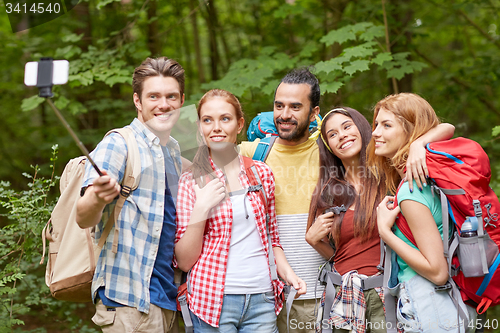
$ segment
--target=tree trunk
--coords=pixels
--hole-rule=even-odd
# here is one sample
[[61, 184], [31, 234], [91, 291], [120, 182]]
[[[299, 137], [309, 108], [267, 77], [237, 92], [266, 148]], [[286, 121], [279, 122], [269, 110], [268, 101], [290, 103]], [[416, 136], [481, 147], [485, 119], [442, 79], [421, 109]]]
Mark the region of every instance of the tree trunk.
[[[391, 16], [393, 24], [389, 24], [389, 34], [392, 38], [393, 42], [391, 42], [391, 53], [410, 52], [409, 60], [411, 60], [411, 48], [412, 36], [411, 25], [413, 22], [413, 11], [411, 8], [411, 0], [389, 0], [387, 11], [388, 15]], [[406, 74], [401, 80], [397, 80], [397, 86], [398, 92], [412, 92], [412, 88], [413, 74]], [[392, 88], [392, 93], [396, 92]], [[395, 25], [397, 21], [399, 26]]]
[[[329, 31], [338, 29], [338, 25], [349, 2], [349, 0], [323, 0], [324, 16], [324, 20], [323, 24], [326, 35]], [[342, 90], [340, 89], [334, 94], [326, 94], [322, 99], [322, 104], [327, 106], [327, 108], [331, 108], [331, 106], [342, 105]], [[329, 49], [325, 45], [322, 52], [323, 54], [323, 60], [327, 60], [339, 56], [342, 52], [342, 48], [340, 44], [334, 43]]]
[[200, 84], [205, 82], [205, 78], [203, 65], [199, 37], [199, 33], [197, 21], [197, 10], [195, 6], [195, 0], [189, 0], [189, 5], [191, 16], [190, 16], [193, 33], [194, 41], [194, 46], [196, 62], [197, 67], [198, 77]]
[[[188, 34], [187, 30], [184, 24], [180, 24], [179, 27], [181, 34], [181, 42], [183, 46], [185, 56], [185, 60], [184, 60], [182, 65], [185, 70], [186, 82], [185, 91], [192, 92], [192, 82], [193, 74], [192, 76], [193, 69], [189, 39], [187, 38]], [[182, 17], [182, 7], [181, 1], [177, 0], [174, 6], [176, 15], [178, 17]]]
[[148, 20], [147, 37], [147, 45], [152, 57], [157, 57], [161, 55], [161, 48], [160, 41], [158, 37], [158, 20], [150, 21], [153, 18], [157, 16], [157, 0], [150, 0], [147, 11]]
[[214, 11], [213, 4], [214, 0], [208, 1], [205, 9], [206, 11], [204, 17], [206, 21], [209, 37], [209, 43], [211, 66], [211, 80], [218, 80], [218, 67], [220, 59], [219, 57], [217, 41], [217, 35], [215, 23], [216, 23], [216, 19]]
[[[77, 34], [84, 34], [82, 41], [81, 47], [83, 52], [87, 52], [89, 47], [92, 43], [92, 27], [91, 16], [89, 12], [89, 6], [87, 2], [82, 2], [77, 6], [73, 7], [77, 18], [84, 23], [81, 27], [77, 28], [75, 32]], [[78, 114], [79, 120], [78, 125], [78, 129], [94, 129], [99, 128], [99, 113], [95, 110], [89, 110], [89, 112], [82, 114]], [[94, 96], [91, 97], [86, 94], [77, 94], [75, 99], [79, 102], [83, 104], [88, 100], [92, 100]]]
[[[240, 21], [238, 21], [238, 19], [236, 16], [237, 11], [234, 5], [234, 4], [233, 0], [229, 0], [228, 2], [229, 8], [232, 14], [231, 17], [231, 26], [234, 28], [239, 25], [235, 22], [243, 22], [243, 18], [240, 18]], [[236, 43], [237, 43], [239, 52], [238, 53], [238, 58], [244, 57], [243, 56], [243, 48], [241, 38], [239, 32], [235, 29], [233, 30], [235, 31]]]
[[210, 7], [212, 11], [214, 27], [216, 32], [216, 37], [221, 41], [225, 56], [225, 64], [223, 63], [221, 58], [221, 65], [223, 66], [223, 70], [226, 71], [229, 66], [231, 62], [231, 53], [228, 45], [226, 40], [224, 30], [219, 21], [217, 8], [215, 4], [215, 0], [210, 1]]

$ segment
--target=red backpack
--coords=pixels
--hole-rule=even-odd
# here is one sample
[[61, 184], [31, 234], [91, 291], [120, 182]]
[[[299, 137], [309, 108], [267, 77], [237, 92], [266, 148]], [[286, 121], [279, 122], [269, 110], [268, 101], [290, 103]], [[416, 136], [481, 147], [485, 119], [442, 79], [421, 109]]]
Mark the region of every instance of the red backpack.
[[[500, 203], [498, 198], [489, 186], [491, 175], [490, 165], [488, 156], [477, 142], [464, 138], [458, 138], [450, 140], [431, 143], [427, 145], [426, 159], [432, 186], [441, 198], [443, 217], [443, 242], [445, 255], [450, 266], [450, 275], [459, 287], [463, 301], [477, 306], [477, 313], [484, 313], [488, 307], [500, 304], [500, 277], [498, 248], [500, 244], [500, 230], [498, 218], [500, 211]], [[474, 241], [481, 254], [477, 257], [462, 254], [459, 261], [459, 252], [466, 247], [462, 244], [471, 243], [464, 237], [460, 237], [462, 225], [467, 218], [477, 218], [477, 237]], [[465, 277], [461, 266], [466, 260], [475, 261], [480, 260], [483, 275], [474, 277]], [[416, 246], [415, 240], [405, 219], [400, 212], [396, 223], [401, 232]], [[453, 223], [455, 230], [452, 237], [448, 239], [449, 218]]]

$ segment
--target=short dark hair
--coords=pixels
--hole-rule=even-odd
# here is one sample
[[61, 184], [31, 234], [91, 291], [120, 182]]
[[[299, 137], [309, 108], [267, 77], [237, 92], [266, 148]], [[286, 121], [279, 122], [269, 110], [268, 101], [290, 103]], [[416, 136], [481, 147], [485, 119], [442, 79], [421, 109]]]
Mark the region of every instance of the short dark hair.
[[138, 94], [140, 100], [143, 88], [143, 84], [146, 79], [150, 77], [160, 76], [167, 77], [172, 77], [177, 80], [180, 90], [181, 98], [184, 93], [184, 84], [185, 80], [183, 67], [176, 61], [167, 57], [151, 58], [147, 57], [134, 71], [132, 84], [133, 92]]
[[[311, 89], [309, 96], [309, 100], [311, 104], [311, 109], [319, 105], [320, 97], [320, 88], [318, 80], [314, 74], [310, 70], [311, 67], [306, 67], [293, 70], [287, 74], [283, 78], [280, 83], [291, 84], [308, 84]], [[275, 93], [276, 94], [276, 88]]]

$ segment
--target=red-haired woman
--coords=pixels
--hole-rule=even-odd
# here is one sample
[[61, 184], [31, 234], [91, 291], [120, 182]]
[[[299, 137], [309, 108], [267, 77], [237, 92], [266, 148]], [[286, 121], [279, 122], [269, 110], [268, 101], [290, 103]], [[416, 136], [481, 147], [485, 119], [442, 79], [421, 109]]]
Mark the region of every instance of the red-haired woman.
[[[447, 283], [449, 278], [447, 262], [443, 254], [443, 238], [441, 202], [438, 195], [433, 194], [430, 186], [424, 187], [422, 191], [410, 191], [409, 182], [404, 182], [397, 192], [397, 207], [393, 209], [393, 205], [389, 203], [394, 197], [386, 197], [379, 206], [377, 218], [379, 234], [387, 245], [397, 254], [397, 283], [395, 287], [389, 280], [389, 287], [394, 288], [391, 293], [398, 297], [397, 308], [397, 317], [406, 332], [452, 332], [473, 331], [475, 312], [470, 306], [463, 310], [471, 316], [469, 322], [463, 321], [460, 328], [457, 324], [458, 311], [446, 288], [435, 288]], [[392, 193], [396, 193], [399, 182], [406, 177], [405, 167], [408, 154], [411, 144], [439, 126], [439, 120], [430, 104], [420, 96], [410, 93], [402, 93], [389, 96], [378, 102], [375, 108], [373, 126], [373, 140], [369, 147], [369, 162], [380, 175], [385, 174], [385, 186]], [[392, 230], [397, 214], [401, 211], [418, 246], [413, 245], [396, 225]]]
[[[202, 97], [197, 108], [201, 132], [204, 142], [197, 152], [190, 170], [180, 177], [177, 207], [177, 225], [175, 254], [178, 266], [185, 271], [191, 271], [188, 278], [189, 304], [195, 332], [277, 332], [276, 317], [283, 305], [280, 296], [284, 282], [272, 280], [269, 262], [269, 242], [271, 242], [278, 274], [301, 294], [306, 292], [305, 283], [293, 272], [286, 259], [279, 242], [274, 205], [274, 178], [270, 168], [264, 163], [254, 162], [267, 198], [267, 211], [257, 191], [249, 191], [250, 182], [245, 170], [243, 157], [238, 154], [236, 148], [237, 134], [243, 129], [244, 121], [240, 103], [234, 95], [226, 91], [216, 89], [208, 92]], [[269, 216], [269, 240], [266, 231], [266, 212]]]

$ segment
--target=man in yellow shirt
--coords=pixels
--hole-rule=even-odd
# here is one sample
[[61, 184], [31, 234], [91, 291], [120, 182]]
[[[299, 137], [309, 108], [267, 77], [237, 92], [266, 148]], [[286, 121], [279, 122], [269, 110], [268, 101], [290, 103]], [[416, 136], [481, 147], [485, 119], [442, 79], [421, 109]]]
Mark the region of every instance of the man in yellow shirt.
[[[323, 290], [319, 285], [315, 294], [315, 285], [319, 266], [324, 263], [324, 259], [305, 241], [305, 237], [310, 201], [319, 177], [319, 151], [315, 140], [309, 138], [309, 125], [319, 113], [320, 87], [317, 79], [307, 68], [294, 70], [286, 75], [276, 89], [274, 103], [274, 121], [279, 135], [271, 149], [265, 162], [270, 166], [274, 174], [276, 185], [275, 193], [276, 201], [276, 210], [280, 240], [287, 258], [295, 273], [307, 283], [308, 292], [295, 301], [290, 312], [290, 332], [297, 333], [314, 333], [314, 310], [316, 302], [316, 297], [321, 297]], [[259, 140], [251, 142], [241, 142], [241, 155], [252, 157], [257, 147]], [[278, 326], [280, 333], [287, 333], [286, 311], [282, 311], [278, 317]]]

